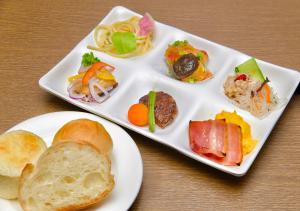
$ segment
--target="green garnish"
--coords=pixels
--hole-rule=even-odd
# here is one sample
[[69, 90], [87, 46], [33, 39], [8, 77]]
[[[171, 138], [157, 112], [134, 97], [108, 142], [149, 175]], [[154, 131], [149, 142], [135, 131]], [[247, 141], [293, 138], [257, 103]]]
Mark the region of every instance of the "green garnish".
[[81, 62], [84, 67], [86, 67], [91, 65], [95, 63], [101, 61], [96, 57], [94, 56], [93, 52], [89, 52], [91, 53], [86, 53], [82, 56], [82, 60]]
[[156, 92], [154, 91], [150, 91], [148, 95], [148, 105], [149, 111], [148, 115], [149, 121], [149, 128], [150, 132], [154, 132], [155, 130], [155, 115], [154, 110], [155, 104]]
[[115, 49], [118, 54], [124, 54], [132, 52], [137, 48], [136, 40], [136, 36], [131, 32], [114, 32], [112, 36], [112, 42]]
[[196, 83], [196, 79], [192, 78], [190, 78], [189, 80], [188, 78], [188, 83], [192, 83], [190, 84]]
[[201, 60], [203, 57], [203, 53], [202, 52], [198, 52], [196, 56], [198, 60]]
[[178, 40], [176, 41], [171, 45], [175, 46], [179, 46], [188, 44], [188, 41], [186, 40], [182, 41]]
[[235, 68], [235, 72], [238, 73], [245, 73], [263, 82], [265, 81], [264, 75], [263, 74], [261, 70], [256, 62], [257, 61], [253, 58], [252, 58], [241, 64], [236, 67]]

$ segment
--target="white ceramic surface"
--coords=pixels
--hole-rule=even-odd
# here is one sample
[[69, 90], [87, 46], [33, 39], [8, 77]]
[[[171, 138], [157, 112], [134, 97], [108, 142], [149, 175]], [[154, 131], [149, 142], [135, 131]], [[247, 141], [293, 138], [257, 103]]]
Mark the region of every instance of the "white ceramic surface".
[[[271, 80], [271, 85], [277, 93], [280, 98], [285, 99], [286, 104], [261, 120], [254, 117], [246, 111], [239, 109], [228, 100], [223, 93], [223, 82], [229, 74], [233, 74], [234, 67], [247, 60], [250, 56], [229, 48], [212, 42], [167, 25], [157, 22], [153, 43], [154, 48], [145, 55], [126, 59], [115, 58], [104, 53], [94, 51], [95, 55], [105, 62], [116, 67], [114, 73], [120, 85], [113, 91], [111, 97], [102, 104], [84, 103], [69, 98], [67, 91], [68, 82], [67, 77], [76, 74], [81, 62], [81, 56], [90, 50], [85, 47], [89, 45], [95, 45], [92, 31], [63, 59], [38, 81], [40, 86], [47, 91], [79, 107], [103, 117], [177, 150], [187, 156], [218, 169], [236, 176], [242, 176], [247, 172], [285, 108], [299, 83], [300, 77], [299, 72], [267, 63], [261, 60], [257, 61], [264, 74]], [[188, 120], [205, 120], [213, 117], [222, 110], [231, 111], [235, 110], [246, 120], [251, 124], [253, 136], [260, 141], [252, 153], [246, 156], [240, 166], [234, 167], [224, 166], [209, 160], [193, 152], [188, 145]], [[178, 39], [187, 39], [193, 46], [207, 51], [209, 56], [208, 69], [215, 73], [213, 78], [197, 84], [187, 84], [169, 77], [167, 73], [167, 66], [164, 60], [164, 53], [168, 45]], [[130, 105], [138, 102], [139, 98], [153, 89], [170, 93], [176, 100], [179, 112], [177, 117], [173, 123], [163, 130], [158, 128], [155, 133], [148, 132], [148, 128], [136, 127], [127, 121], [127, 111]], [[111, 10], [107, 16], [100, 22], [104, 24], [110, 24], [116, 21], [124, 20], [134, 15], [140, 15], [123, 7], [117, 6]]]
[[[115, 180], [115, 186], [113, 190], [102, 203], [86, 210], [95, 211], [114, 211], [118, 210], [123, 211], [128, 210], [137, 196], [142, 183], [143, 173], [143, 165], [140, 153], [135, 143], [129, 135], [121, 127], [90, 113], [66, 111], [67, 112], [58, 112], [50, 113], [34, 117], [18, 124], [8, 131], [21, 129], [30, 131], [42, 137], [48, 146], [50, 146], [54, 136], [58, 129], [70, 120], [81, 118], [86, 118], [97, 121], [103, 125], [112, 137], [113, 143], [113, 149], [111, 158], [112, 160], [112, 170]], [[0, 211], [20, 211], [22, 210], [17, 200], [8, 200], [0, 199]]]

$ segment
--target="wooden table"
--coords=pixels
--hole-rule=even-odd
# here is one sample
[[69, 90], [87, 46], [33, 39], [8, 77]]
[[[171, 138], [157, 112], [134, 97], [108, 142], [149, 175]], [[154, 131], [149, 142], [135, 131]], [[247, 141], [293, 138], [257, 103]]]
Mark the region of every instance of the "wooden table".
[[[0, 122], [0, 133], [21, 121], [34, 116], [49, 112], [80, 109], [63, 101], [40, 89], [38, 85], [38, 79], [50, 69], [68, 53], [75, 45], [79, 41], [90, 32], [112, 7], [120, 4], [140, 13], [150, 12], [155, 19], [224, 45], [231, 47], [263, 60], [283, 66], [300, 70], [300, 0], [282, 0], [216, 1], [211, 0], [193, 1], [172, 0], [164, 1], [147, 0], [131, 1], [64, 1], [60, 0], [42, 1], [26, 0], [22, 1], [12, 0], [1, 0], [0, 5]], [[141, 191], [131, 209], [138, 210], [295, 210], [300, 208], [300, 96], [295, 95], [292, 99], [247, 175], [241, 178], [231, 176], [188, 158], [171, 149], [133, 132], [127, 131], [136, 142], [141, 152], [144, 163], [144, 178]]]

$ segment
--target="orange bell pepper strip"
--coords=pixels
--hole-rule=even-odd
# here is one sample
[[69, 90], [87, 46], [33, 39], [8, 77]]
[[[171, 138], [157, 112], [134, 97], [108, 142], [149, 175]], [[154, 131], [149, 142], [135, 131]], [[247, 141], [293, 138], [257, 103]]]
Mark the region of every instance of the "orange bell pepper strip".
[[88, 85], [90, 78], [93, 77], [93, 76], [97, 70], [100, 70], [106, 66], [110, 66], [109, 67], [114, 69], [114, 67], [103, 62], [97, 62], [93, 64], [86, 72], [82, 79], [82, 84], [83, 86]]

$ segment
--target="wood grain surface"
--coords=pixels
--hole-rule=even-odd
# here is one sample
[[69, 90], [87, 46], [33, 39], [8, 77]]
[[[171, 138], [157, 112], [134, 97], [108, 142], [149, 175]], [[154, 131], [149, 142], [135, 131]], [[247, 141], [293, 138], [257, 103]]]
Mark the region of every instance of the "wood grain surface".
[[[243, 52], [263, 60], [283, 66], [300, 70], [300, 0], [254, 0], [240, 1], [236, 0], [222, 1], [206, 0], [192, 1], [172, 0], [164, 1], [160, 0], [118, 1], [72, 1], [58, 0], [42, 1], [26, 0], [22, 1], [14, 0], [0, 0], [0, 129], [1, 133], [23, 120], [38, 115], [49, 112], [80, 109], [63, 101], [40, 89], [38, 85], [39, 78], [43, 75], [65, 56], [83, 37], [87, 35], [106, 14], [116, 5], [122, 5], [140, 13], [147, 11], [157, 20]], [[141, 190], [131, 210], [299, 210], [300, 204], [300, 95], [295, 95], [284, 112], [247, 175], [241, 178], [231, 176], [188, 158], [171, 149], [133, 132], [127, 130], [139, 147], [144, 161], [144, 178]]]

